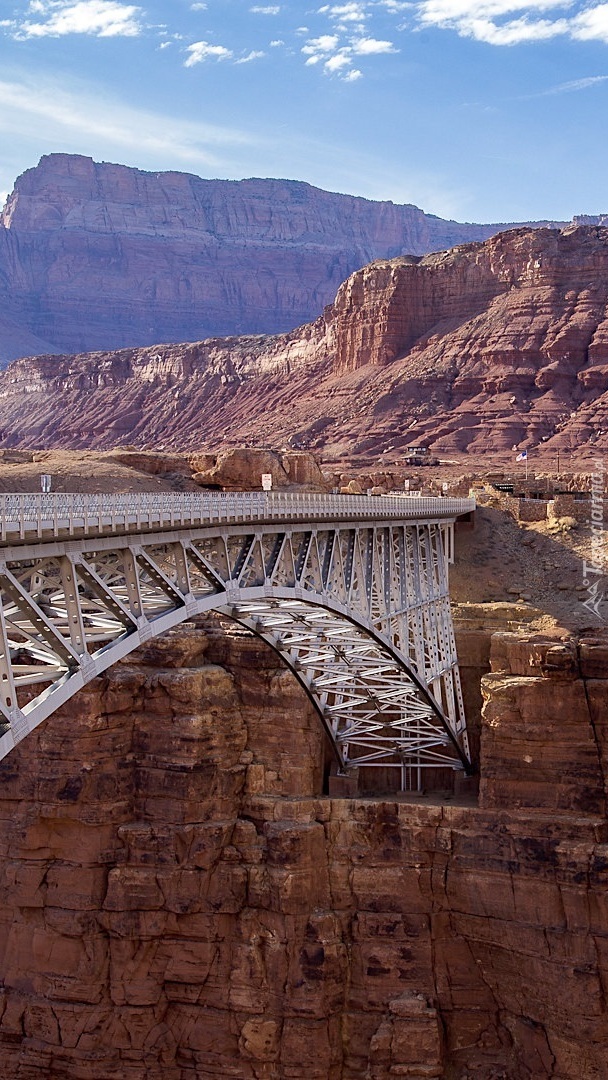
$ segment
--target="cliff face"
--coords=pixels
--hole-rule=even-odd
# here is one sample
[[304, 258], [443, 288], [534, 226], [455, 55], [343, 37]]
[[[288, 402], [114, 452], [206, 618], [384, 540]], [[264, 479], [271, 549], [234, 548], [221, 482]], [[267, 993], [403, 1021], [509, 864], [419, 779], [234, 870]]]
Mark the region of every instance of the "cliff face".
[[[607, 639], [556, 642], [499, 635], [493, 639], [481, 736], [480, 806], [320, 797], [323, 754], [320, 726], [290, 674], [278, 671], [260, 644], [241, 634], [229, 638], [184, 627], [148, 646], [89, 686], [0, 766], [0, 974], [0, 1063], [6, 1076], [43, 1080], [220, 1080], [388, 1080], [394, 1076], [526, 1080], [595, 1080], [604, 1075], [608, 1046], [606, 987], [608, 976], [608, 826], [605, 812], [608, 736], [602, 714], [608, 679]], [[469, 634], [467, 668], [487, 666], [488, 640], [475, 651]]]
[[[608, 344], [608, 229], [601, 227], [574, 226], [561, 230], [515, 230], [500, 234], [481, 245], [468, 245], [417, 260], [400, 259], [367, 267], [354, 274], [338, 291], [334, 306], [336, 370], [349, 370], [368, 363], [385, 364], [406, 353], [422, 353], [436, 367], [442, 356], [445, 370], [457, 360], [466, 370], [474, 360], [484, 359], [495, 365], [532, 370], [554, 363], [554, 379], [544, 378], [541, 386], [548, 387], [567, 374], [557, 365], [579, 367], [588, 360], [606, 364]], [[448, 334], [451, 352], [433, 346]]]
[[75, 353], [88, 350], [202, 339], [206, 336], [282, 332], [317, 317], [334, 296], [339, 284], [355, 269], [374, 259], [409, 253], [418, 254], [493, 235], [500, 226], [462, 224], [427, 215], [419, 209], [325, 192], [300, 182], [277, 180], [216, 181], [176, 172], [155, 174], [72, 155], [52, 154], [19, 177], [2, 215], [0, 229], [0, 288], [5, 292], [3, 306], [14, 327], [13, 334], [0, 335], [0, 361], [44, 351]]
[[510, 452], [514, 444], [593, 453], [608, 448], [608, 228], [581, 226], [561, 230], [517, 230], [440, 254], [375, 262], [350, 276], [321, 318], [286, 335], [212, 339], [193, 344], [106, 352], [76, 357], [41, 357], [16, 362], [0, 378], [0, 432], [4, 446], [85, 446], [105, 448], [122, 441], [179, 449], [216, 448], [247, 442], [320, 450], [328, 457], [373, 455], [422, 441], [438, 453]]

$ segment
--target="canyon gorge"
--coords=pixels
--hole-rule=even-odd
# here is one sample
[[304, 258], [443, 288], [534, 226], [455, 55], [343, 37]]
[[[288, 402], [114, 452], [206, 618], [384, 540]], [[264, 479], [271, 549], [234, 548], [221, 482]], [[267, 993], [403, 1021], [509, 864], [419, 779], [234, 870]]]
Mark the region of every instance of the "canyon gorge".
[[[456, 563], [450, 568], [452, 605], [474, 775], [431, 778], [420, 791], [398, 792], [384, 770], [361, 769], [356, 784], [337, 776], [319, 717], [298, 681], [261, 639], [218, 615], [197, 616], [145, 644], [91, 681], [0, 762], [0, 1074], [14, 1080], [608, 1080], [608, 637], [603, 590], [596, 608], [586, 606], [590, 557], [606, 568], [605, 459], [608, 448], [608, 218], [510, 228], [445, 221], [412, 207], [370, 202], [283, 180], [209, 181], [179, 173], [155, 174], [55, 153], [19, 178], [4, 208], [0, 230], [0, 360], [13, 362], [0, 374], [0, 492], [40, 492], [40, 474], [52, 476], [53, 492], [189, 492], [257, 489], [269, 471], [278, 491], [379, 493], [407, 484], [464, 495], [477, 484], [477, 519], [456, 528]], [[513, 467], [514, 448], [528, 448], [537, 498], [518, 498], [490, 486]], [[409, 445], [428, 446], [437, 467], [407, 470]], [[602, 545], [592, 545], [591, 489], [602, 505]]]
[[606, 681], [608, 677], [608, 639], [605, 634], [495, 632], [468, 618], [458, 628], [458, 644], [471, 728], [480, 764], [480, 798], [429, 792], [426, 796], [330, 798], [323, 794], [326, 760], [320, 723], [295, 681], [254, 637], [213, 624], [183, 625], [92, 683], [0, 764], [0, 967], [0, 1064], [10, 1080], [221, 1080], [388, 1080], [393, 1077], [493, 1080], [602, 1080], [607, 1061], [608, 871]]

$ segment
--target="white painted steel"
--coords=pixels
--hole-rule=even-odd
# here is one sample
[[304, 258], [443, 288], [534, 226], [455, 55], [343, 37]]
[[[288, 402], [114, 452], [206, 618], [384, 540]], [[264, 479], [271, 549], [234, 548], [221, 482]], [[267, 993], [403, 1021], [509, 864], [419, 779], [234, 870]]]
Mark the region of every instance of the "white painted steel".
[[236, 492], [232, 493], [129, 493], [122, 495], [64, 493], [60, 494], [0, 494], [0, 541], [14, 542], [35, 536], [88, 535], [99, 532], [132, 532], [178, 526], [224, 523], [283, 521], [396, 519], [402, 520], [455, 518], [475, 509], [475, 500], [468, 498], [450, 498], [382, 496], [378, 497], [289, 493]]
[[447, 561], [453, 549], [453, 520], [475, 508], [472, 499], [300, 495], [257, 493], [92, 496], [73, 494], [0, 496], [0, 758], [90, 680], [145, 641], [206, 610], [222, 611], [260, 635], [285, 659], [316, 706], [341, 769], [378, 767], [399, 769], [403, 787], [419, 787], [423, 770], [436, 767], [469, 768], [469, 754], [448, 594]]

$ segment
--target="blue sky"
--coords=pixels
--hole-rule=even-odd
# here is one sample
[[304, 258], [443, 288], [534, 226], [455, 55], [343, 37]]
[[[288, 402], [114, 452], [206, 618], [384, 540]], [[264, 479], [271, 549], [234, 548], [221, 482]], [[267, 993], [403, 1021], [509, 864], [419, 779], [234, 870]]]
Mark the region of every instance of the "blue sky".
[[569, 0], [355, 0], [336, 4], [239, 0], [142, 0], [137, 5], [110, 0], [0, 0], [0, 193], [4, 197], [19, 174], [49, 152], [74, 152], [150, 170], [180, 170], [211, 178], [280, 177], [302, 180], [329, 190], [421, 206], [426, 211], [462, 220], [491, 221], [571, 218], [573, 214], [608, 212], [608, 2]]

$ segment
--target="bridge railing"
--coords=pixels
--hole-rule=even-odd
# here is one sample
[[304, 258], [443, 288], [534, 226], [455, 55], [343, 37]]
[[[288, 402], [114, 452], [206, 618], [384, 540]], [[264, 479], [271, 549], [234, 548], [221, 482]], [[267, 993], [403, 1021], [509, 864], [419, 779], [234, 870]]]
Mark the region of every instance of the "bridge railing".
[[126, 532], [235, 523], [322, 520], [379, 520], [452, 519], [475, 509], [475, 500], [471, 498], [330, 495], [304, 493], [252, 492], [126, 493], [121, 494], [39, 493], [0, 494], [0, 541], [7, 543], [39, 537]]

